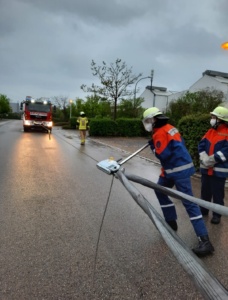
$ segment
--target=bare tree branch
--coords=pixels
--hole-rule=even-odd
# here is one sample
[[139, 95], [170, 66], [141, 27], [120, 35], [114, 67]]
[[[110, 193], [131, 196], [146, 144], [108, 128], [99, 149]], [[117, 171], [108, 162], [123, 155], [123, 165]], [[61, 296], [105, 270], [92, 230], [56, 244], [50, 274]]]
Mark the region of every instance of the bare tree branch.
[[138, 78], [142, 76], [142, 73], [136, 75], [132, 74], [132, 67], [128, 68], [125, 62], [120, 59], [116, 59], [115, 63], [111, 63], [109, 67], [103, 60], [101, 67], [96, 64], [93, 59], [91, 63], [91, 68], [93, 76], [95, 76], [99, 78], [101, 85], [102, 86], [98, 86], [92, 83], [91, 87], [88, 87], [84, 84], [81, 85], [81, 89], [85, 92], [93, 93], [100, 96], [105, 98], [110, 101], [114, 104], [114, 119], [116, 119], [117, 109], [117, 103], [120, 97], [123, 99], [124, 97], [128, 97], [134, 94], [134, 92], [132, 89], [128, 89], [128, 87], [136, 82]]

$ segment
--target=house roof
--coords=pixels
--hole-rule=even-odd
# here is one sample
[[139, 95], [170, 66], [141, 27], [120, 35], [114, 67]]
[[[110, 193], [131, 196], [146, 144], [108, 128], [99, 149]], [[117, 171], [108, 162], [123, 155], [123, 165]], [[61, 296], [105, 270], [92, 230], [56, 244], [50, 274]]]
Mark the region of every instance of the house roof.
[[211, 70], [207, 70], [202, 73], [203, 76], [206, 75], [214, 77], [217, 77], [228, 78], [228, 73], [220, 72]]
[[[152, 90], [157, 90], [162, 92], [166, 92], [167, 90], [167, 88], [163, 87], [152, 86]], [[147, 89], [151, 91], [151, 86], [146, 86], [146, 90]]]
[[167, 88], [163, 87], [152, 86], [152, 90], [151, 91], [151, 86], [147, 86], [145, 90], [141, 95], [140, 98], [146, 91], [150, 91], [153, 94], [163, 96], [168, 96], [176, 92], [167, 91]]

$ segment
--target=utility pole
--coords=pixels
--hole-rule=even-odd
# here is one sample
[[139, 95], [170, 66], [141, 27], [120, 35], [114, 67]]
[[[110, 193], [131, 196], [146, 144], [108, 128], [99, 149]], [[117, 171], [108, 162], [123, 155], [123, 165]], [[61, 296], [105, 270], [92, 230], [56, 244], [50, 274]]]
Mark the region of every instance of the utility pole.
[[70, 120], [72, 116], [72, 106], [73, 100], [71, 99], [69, 100], [70, 104]]
[[153, 92], [153, 88], [152, 84], [153, 82], [154, 70], [151, 70], [151, 92], [153, 95], [153, 108], [155, 105], [155, 97], [157, 95]]
[[151, 72], [151, 76], [149, 76], [141, 78], [136, 82], [134, 92], [134, 102], [136, 98], [136, 94], [137, 90], [136, 90], [138, 82], [144, 79], [149, 78], [151, 79], [151, 91], [152, 89], [153, 75], [153, 71], [154, 73], [153, 69]]
[[154, 70], [151, 70], [151, 93], [152, 91], [152, 86], [153, 80]]

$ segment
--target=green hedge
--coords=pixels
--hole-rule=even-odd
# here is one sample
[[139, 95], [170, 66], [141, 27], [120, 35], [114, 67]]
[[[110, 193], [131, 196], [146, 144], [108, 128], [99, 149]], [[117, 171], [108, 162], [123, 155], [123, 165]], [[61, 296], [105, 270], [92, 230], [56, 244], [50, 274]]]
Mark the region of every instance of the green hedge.
[[145, 136], [145, 130], [141, 119], [130, 119], [122, 118], [116, 120], [117, 126], [117, 135], [120, 136], [130, 137], [139, 136]]
[[11, 113], [4, 114], [0, 114], [0, 119], [4, 118], [5, 119], [19, 119], [17, 120], [21, 119], [21, 113], [17, 113], [9, 112]]
[[53, 122], [53, 126], [62, 126], [62, 127], [66, 125], [69, 127], [69, 123], [67, 122], [60, 121], [62, 122], [58, 121], [60, 122]]
[[70, 122], [60, 121], [56, 121], [53, 123], [55, 127], [56, 126], [62, 126], [63, 129], [76, 129], [76, 118], [72, 118], [68, 121]]
[[[134, 119], [122, 118], [118, 119], [115, 121], [111, 119], [107, 118], [95, 118], [93, 119], [89, 119], [90, 135], [91, 136], [122, 136], [129, 137], [140, 136], [144, 136], [148, 135], [143, 126], [141, 119]], [[77, 118], [75, 117], [71, 117], [73, 118], [70, 118], [69, 122], [55, 122], [54, 125], [57, 126], [62, 126], [63, 129], [76, 129], [76, 124]]]
[[71, 129], [76, 129], [76, 124], [77, 118], [76, 117], [72, 117], [71, 119], [70, 117], [69, 123], [71, 124], [69, 124]]
[[129, 137], [140, 136], [144, 136], [147, 134], [146, 133], [141, 120], [139, 119], [130, 119], [122, 118], [115, 121], [114, 121], [110, 119], [92, 119], [89, 121], [90, 131], [90, 135], [93, 136], [122, 136]]
[[[89, 119], [90, 132], [90, 136], [102, 136], [104, 137], [111, 136], [115, 137], [120, 136], [128, 137], [143, 136], [148, 136], [148, 132], [146, 132], [143, 126], [141, 119], [132, 119], [122, 118], [115, 121], [110, 119], [101, 118], [101, 119], [96, 118], [92, 119]], [[176, 127], [178, 128], [181, 134], [185, 141], [186, 146], [193, 160], [195, 166], [198, 171], [199, 165], [198, 144], [201, 139], [206, 132], [210, 128], [210, 124], [209, 122], [210, 118], [210, 114], [204, 114], [202, 115], [192, 115], [184, 117], [181, 119]], [[71, 118], [69, 123], [63, 125], [63, 129], [76, 129], [76, 117]]]
[[90, 135], [91, 136], [117, 136], [118, 129], [117, 128], [117, 122], [114, 121], [110, 119], [91, 119], [90, 121], [89, 119]]
[[184, 117], [179, 121], [178, 126], [177, 126], [181, 134], [185, 141], [186, 146], [193, 160], [195, 166], [198, 171], [199, 167], [199, 163], [198, 146], [199, 141], [200, 141], [206, 132], [210, 127], [210, 115], [208, 114], [202, 114], [204, 115], [191, 116], [193, 115]]

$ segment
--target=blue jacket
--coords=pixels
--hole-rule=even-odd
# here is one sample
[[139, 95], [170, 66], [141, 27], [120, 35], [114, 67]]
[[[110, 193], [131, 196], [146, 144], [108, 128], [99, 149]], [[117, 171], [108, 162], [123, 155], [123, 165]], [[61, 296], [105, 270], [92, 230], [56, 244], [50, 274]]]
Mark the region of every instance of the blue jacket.
[[201, 153], [205, 151], [208, 155], [209, 156], [214, 155], [214, 158], [216, 162], [214, 166], [212, 167], [207, 167], [202, 164], [200, 164], [200, 170], [202, 174], [212, 175], [215, 176], [224, 178], [228, 177], [228, 126], [225, 124], [220, 124], [217, 128], [217, 129], [212, 128], [208, 130], [201, 140], [198, 145], [198, 149], [199, 153]]
[[152, 143], [151, 147], [156, 156], [160, 161], [162, 167], [161, 172], [162, 170], [161, 176], [171, 179], [176, 179], [189, 177], [194, 174], [195, 170], [192, 160], [191, 156], [186, 148], [183, 140], [180, 134], [176, 128], [169, 124], [167, 124], [159, 128], [153, 128]]

